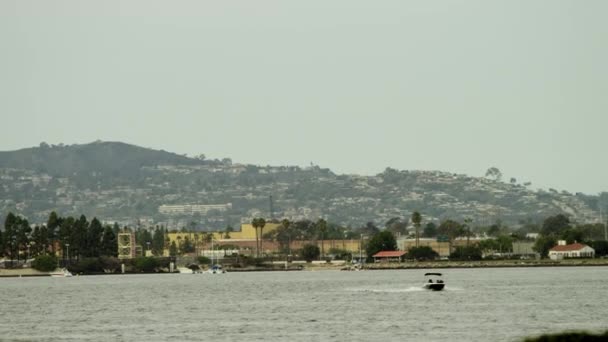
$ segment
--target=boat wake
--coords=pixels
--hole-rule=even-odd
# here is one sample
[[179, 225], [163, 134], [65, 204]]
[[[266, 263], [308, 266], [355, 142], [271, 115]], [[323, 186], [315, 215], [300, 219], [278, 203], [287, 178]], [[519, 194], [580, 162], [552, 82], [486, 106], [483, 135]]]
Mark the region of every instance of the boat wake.
[[[390, 289], [374, 288], [354, 288], [347, 289], [345, 290], [353, 292], [376, 293], [396, 293], [419, 292], [423, 292], [430, 291], [421, 286], [412, 286], [405, 288], [394, 288]], [[443, 291], [463, 291], [463, 288], [445, 287]]]
[[379, 293], [397, 293], [412, 292], [425, 291], [422, 287], [418, 287], [412, 286], [413, 287], [404, 288], [382, 289], [378, 288], [374, 289], [368, 289], [370, 288], [364, 289], [360, 288], [356, 289], [348, 289], [349, 291], [358, 292]]

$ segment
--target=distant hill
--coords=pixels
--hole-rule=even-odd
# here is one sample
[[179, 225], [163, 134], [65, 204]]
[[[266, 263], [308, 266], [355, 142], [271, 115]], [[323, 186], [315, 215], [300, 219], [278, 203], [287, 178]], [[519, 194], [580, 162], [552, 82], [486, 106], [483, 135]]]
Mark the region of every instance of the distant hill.
[[422, 213], [425, 221], [438, 221], [448, 218], [459, 220], [470, 216], [477, 225], [488, 225], [500, 220], [509, 224], [534, 221], [559, 213], [567, 213], [572, 219], [582, 222], [595, 221], [598, 216], [599, 203], [608, 204], [608, 193], [594, 196], [547, 190], [532, 190], [525, 185], [438, 171], [403, 171], [388, 168], [376, 176], [338, 175], [327, 169], [316, 167], [263, 166], [234, 164], [229, 160], [203, 160], [117, 142], [95, 142], [90, 144], [49, 146], [43, 143], [38, 147], [0, 153], [0, 216], [10, 211], [22, 214], [35, 222], [44, 222], [52, 209], [63, 215], [85, 215], [128, 224], [167, 224], [171, 226], [197, 225], [207, 229], [234, 226], [258, 216], [281, 218], [285, 217], [293, 220], [325, 218], [332, 222], [355, 227], [371, 222], [379, 226], [396, 217], [408, 217], [415, 209]]
[[205, 162], [161, 150], [153, 150], [119, 142], [104, 142], [98, 141], [89, 144], [73, 145], [50, 145], [43, 143], [38, 147], [30, 148], [7, 152], [0, 152], [0, 168], [8, 168], [30, 170], [58, 177], [69, 177], [75, 174], [98, 172], [108, 174], [131, 175], [142, 167], [162, 164], [175, 165], [201, 165]]

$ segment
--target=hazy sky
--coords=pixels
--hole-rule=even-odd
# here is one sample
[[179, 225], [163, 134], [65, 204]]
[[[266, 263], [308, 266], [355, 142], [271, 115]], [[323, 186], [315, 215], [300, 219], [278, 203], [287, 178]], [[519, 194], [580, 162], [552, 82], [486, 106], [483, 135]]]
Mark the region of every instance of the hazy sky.
[[209, 158], [231, 157], [234, 162], [277, 165], [320, 165], [341, 173], [377, 174], [389, 166], [397, 169], [440, 170], [483, 176], [488, 168], [496, 165], [506, 176], [538, 186], [592, 193], [608, 191], [606, 147], [608, 140], [608, 1], [509, 0], [449, 1], [266, 0], [218, 1], [56, 1], [0, 0], [0, 151], [35, 146], [41, 142], [74, 144], [100, 140], [119, 141], [190, 155], [203, 153]]

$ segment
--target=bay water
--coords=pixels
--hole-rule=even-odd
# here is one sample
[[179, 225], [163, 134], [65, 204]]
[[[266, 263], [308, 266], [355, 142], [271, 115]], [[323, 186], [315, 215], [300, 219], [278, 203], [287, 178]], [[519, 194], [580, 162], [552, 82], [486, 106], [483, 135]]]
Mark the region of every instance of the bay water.
[[422, 289], [424, 270], [397, 270], [352, 272], [330, 271], [312, 271], [229, 273], [220, 275], [202, 274], [165, 274], [84, 276], [68, 278], [35, 277], [0, 279], [0, 341], [323, 341], [520, 341], [527, 336], [571, 330], [603, 331], [608, 328], [608, 267], [549, 267], [545, 268], [500, 268], [438, 270], [445, 275], [446, 289], [440, 293]]

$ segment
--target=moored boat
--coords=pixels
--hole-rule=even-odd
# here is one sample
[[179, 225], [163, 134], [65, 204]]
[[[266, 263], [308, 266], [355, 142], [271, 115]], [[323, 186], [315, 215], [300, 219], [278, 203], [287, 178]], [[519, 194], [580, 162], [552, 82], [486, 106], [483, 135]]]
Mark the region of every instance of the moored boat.
[[73, 276], [71, 272], [66, 268], [62, 268], [60, 271], [51, 273], [50, 274], [51, 277], [71, 277]]
[[216, 265], [218, 264], [214, 265], [208, 270], [204, 273], [215, 274], [221, 274], [226, 273], [226, 272], [221, 265]]

